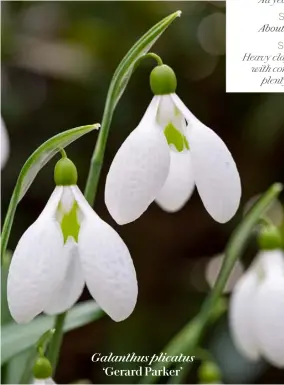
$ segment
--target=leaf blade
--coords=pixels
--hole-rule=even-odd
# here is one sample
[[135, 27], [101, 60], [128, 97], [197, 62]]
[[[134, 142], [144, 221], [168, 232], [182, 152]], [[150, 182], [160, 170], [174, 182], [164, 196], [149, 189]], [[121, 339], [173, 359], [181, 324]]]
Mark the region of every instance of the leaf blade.
[[[41, 315], [28, 324], [21, 324], [11, 323], [7, 324], [2, 327], [2, 342], [1, 347], [2, 351], [1, 358], [1, 365], [5, 363], [14, 356], [31, 347], [35, 344], [40, 337], [46, 330], [51, 329], [54, 325], [55, 316]], [[78, 304], [69, 311], [64, 326], [64, 332], [67, 332], [95, 321], [99, 319], [104, 313], [92, 299]]]
[[109, 87], [114, 89], [113, 100], [113, 105], [112, 112], [117, 104], [125, 89], [129, 81], [136, 62], [144, 55], [148, 52], [158, 39], [168, 27], [175, 19], [181, 15], [181, 11], [177, 11], [163, 19], [146, 32], [133, 46], [128, 52], [122, 60], [117, 68], [115, 72], [112, 80], [113, 86]]

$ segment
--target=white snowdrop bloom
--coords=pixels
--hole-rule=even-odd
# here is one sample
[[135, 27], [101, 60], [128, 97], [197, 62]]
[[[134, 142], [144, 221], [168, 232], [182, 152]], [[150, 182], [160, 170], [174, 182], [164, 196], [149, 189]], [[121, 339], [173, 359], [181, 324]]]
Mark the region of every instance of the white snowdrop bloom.
[[34, 384], [43, 385], [52, 384], [56, 384], [53, 380], [52, 378], [48, 378], [46, 379], [34, 379], [33, 385]]
[[85, 282], [92, 296], [103, 310], [115, 321], [120, 321], [128, 317], [135, 307], [137, 296], [137, 285], [136, 274], [130, 254], [127, 247], [116, 231], [100, 218], [93, 210], [77, 186], [77, 176], [69, 178], [66, 172], [66, 163], [76, 168], [68, 158], [62, 158], [55, 167], [55, 181], [57, 186], [40, 216], [26, 231], [21, 238], [14, 253], [9, 270], [7, 289], [8, 302], [11, 314], [16, 321], [20, 323], [28, 322], [43, 311], [49, 314], [60, 313], [70, 308], [78, 299], [82, 292]]
[[1, 116], [0, 120], [1, 128], [1, 169], [3, 169], [7, 161], [9, 154], [10, 148], [9, 143], [9, 139], [6, 127], [2, 118]]
[[174, 73], [168, 66], [163, 65], [157, 67], [152, 71], [150, 80], [152, 90], [155, 95], [142, 119], [137, 127], [128, 137], [119, 149], [113, 161], [107, 176], [105, 191], [105, 203], [112, 217], [120, 224], [125, 224], [138, 219], [151, 203], [155, 200], [161, 208], [168, 212], [175, 212], [181, 209], [189, 199], [193, 191], [195, 184], [206, 209], [216, 221], [223, 223], [231, 219], [238, 208], [241, 195], [241, 186], [240, 179], [236, 165], [229, 150], [219, 136], [199, 121], [189, 110], [175, 93], [176, 81]]
[[230, 326], [232, 334], [236, 347], [248, 358], [252, 360], [256, 360], [261, 356], [273, 365], [277, 367], [284, 368], [284, 335], [283, 331], [284, 309], [284, 254], [282, 250], [277, 250], [263, 251], [259, 252], [255, 261], [252, 265], [240, 280], [234, 289], [230, 305]]

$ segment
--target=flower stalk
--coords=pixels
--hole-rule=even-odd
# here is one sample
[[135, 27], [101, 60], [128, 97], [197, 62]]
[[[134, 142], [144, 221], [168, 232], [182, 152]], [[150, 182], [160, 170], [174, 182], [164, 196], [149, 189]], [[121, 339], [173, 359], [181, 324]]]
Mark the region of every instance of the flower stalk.
[[51, 363], [54, 373], [56, 368], [59, 356], [60, 350], [61, 345], [63, 337], [63, 329], [64, 323], [67, 313], [68, 312], [65, 312], [58, 315], [57, 315], [54, 326], [55, 330], [53, 337], [49, 345], [47, 357], [48, 357]]

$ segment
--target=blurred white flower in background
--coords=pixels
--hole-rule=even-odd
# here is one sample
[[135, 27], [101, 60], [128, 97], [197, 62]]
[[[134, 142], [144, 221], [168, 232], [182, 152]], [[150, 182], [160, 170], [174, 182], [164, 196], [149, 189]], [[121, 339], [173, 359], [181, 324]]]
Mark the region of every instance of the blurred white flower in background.
[[2, 118], [1, 116], [1, 122], [0, 120], [1, 126], [1, 169], [3, 169], [6, 164], [7, 160], [8, 159], [10, 150], [9, 139], [6, 127]]
[[[270, 222], [276, 226], [281, 226], [283, 222], [284, 218], [284, 216], [283, 207], [281, 203], [278, 199], [274, 199], [270, 204], [265, 213], [265, 218], [269, 220]], [[243, 213], [245, 216], [250, 209], [256, 202], [261, 196], [261, 194], [260, 194], [253, 196], [245, 205], [243, 211]]]
[[225, 34], [226, 18], [224, 13], [219, 12], [215, 12], [203, 18], [200, 23], [198, 27], [197, 34], [198, 40], [200, 44], [204, 51], [212, 55], [217, 55], [217, 56], [225, 54]]
[[252, 360], [256, 360], [263, 356], [270, 363], [275, 366], [280, 368], [284, 368], [284, 277], [284, 254], [283, 250], [260, 251], [254, 262], [248, 270], [239, 281], [234, 289], [230, 305], [230, 329], [236, 346], [243, 355]]
[[[224, 256], [225, 255], [221, 254], [210, 259], [207, 264], [205, 270], [205, 277], [207, 282], [212, 289], [214, 286], [222, 266], [224, 260]], [[244, 269], [242, 263], [239, 261], [237, 261], [234, 266], [231, 272], [224, 289], [223, 291], [224, 293], [228, 293], [232, 291], [237, 282], [243, 274], [244, 273]]]
[[53, 380], [52, 378], [48, 378], [46, 379], [35, 379], [33, 383], [34, 384], [42, 385], [49, 384], [56, 384]]

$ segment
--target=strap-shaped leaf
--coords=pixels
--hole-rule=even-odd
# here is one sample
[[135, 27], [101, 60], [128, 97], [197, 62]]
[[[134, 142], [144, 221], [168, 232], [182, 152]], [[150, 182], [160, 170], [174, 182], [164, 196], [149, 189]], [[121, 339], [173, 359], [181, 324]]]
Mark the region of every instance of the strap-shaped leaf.
[[128, 52], [122, 60], [116, 70], [113, 76], [107, 100], [106, 107], [109, 101], [113, 111], [121, 96], [123, 92], [126, 87], [136, 63], [140, 58], [148, 52], [157, 40], [167, 28], [175, 19], [181, 15], [181, 11], [178, 11], [168, 16], [156, 24], [141, 37]]
[[12, 318], [12, 317], [9, 310], [7, 299], [7, 281], [9, 266], [9, 261], [11, 257], [10, 252], [6, 251], [6, 254], [4, 258], [4, 262], [2, 266], [1, 267], [1, 325], [11, 322]]
[[1, 258], [3, 258], [7, 245], [9, 236], [15, 213], [17, 205], [23, 197], [32, 183], [38, 173], [51, 158], [59, 151], [84, 135], [94, 130], [99, 128], [100, 124], [89, 125], [75, 128], [68, 130], [54, 136], [42, 144], [27, 160], [22, 168], [12, 195], [3, 227], [1, 243]]
[[[1, 343], [2, 347], [1, 361], [1, 365], [8, 361], [12, 357], [27, 349], [35, 344], [43, 333], [54, 326], [55, 316], [41, 315], [28, 324], [21, 324], [11, 323], [7, 324], [2, 327]], [[78, 304], [75, 306], [68, 312], [64, 326], [64, 332], [67, 332], [97, 320], [103, 315], [103, 312], [93, 300], [89, 300]]]

